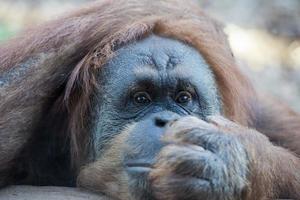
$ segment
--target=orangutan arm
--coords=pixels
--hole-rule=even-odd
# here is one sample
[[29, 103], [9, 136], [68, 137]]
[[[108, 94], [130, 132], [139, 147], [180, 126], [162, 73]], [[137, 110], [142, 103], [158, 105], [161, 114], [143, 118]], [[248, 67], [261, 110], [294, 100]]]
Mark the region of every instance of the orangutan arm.
[[250, 163], [250, 187], [253, 192], [249, 194], [248, 200], [259, 199], [263, 196], [271, 197], [276, 196], [285, 199], [287, 198], [300, 199], [300, 159], [294, 154], [285, 148], [272, 144], [267, 137], [256, 131], [239, 126], [225, 119], [217, 117], [212, 119], [212, 122], [218, 126], [221, 130], [238, 136], [239, 139], [246, 149], [247, 151]]

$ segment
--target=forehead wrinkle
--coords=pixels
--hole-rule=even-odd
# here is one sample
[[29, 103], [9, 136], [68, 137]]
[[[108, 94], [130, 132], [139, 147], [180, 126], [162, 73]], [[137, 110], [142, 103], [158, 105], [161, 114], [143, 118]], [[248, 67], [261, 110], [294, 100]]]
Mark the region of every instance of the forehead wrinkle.
[[159, 78], [159, 74], [158, 70], [150, 65], [145, 65], [147, 66], [139, 67], [134, 68], [134, 74], [136, 78], [143, 79], [157, 80]]
[[156, 68], [156, 64], [152, 54], [151, 52], [139, 52], [135, 54], [136, 58], [137, 56], [138, 58], [146, 67], [151, 68]]
[[176, 65], [173, 69], [169, 70], [169, 73], [170, 77], [178, 78], [179, 77], [186, 79], [188, 79], [192, 77], [194, 75], [192, 74], [191, 74], [189, 70], [187, 70], [183, 67], [179, 65]]

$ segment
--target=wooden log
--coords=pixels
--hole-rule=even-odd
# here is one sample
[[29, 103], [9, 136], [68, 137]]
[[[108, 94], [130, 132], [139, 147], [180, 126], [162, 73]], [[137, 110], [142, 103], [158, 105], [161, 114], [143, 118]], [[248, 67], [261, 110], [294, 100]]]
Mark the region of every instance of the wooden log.
[[0, 200], [109, 200], [109, 199], [99, 194], [92, 193], [78, 188], [60, 187], [53, 187], [45, 186], [41, 187], [33, 186], [9, 186], [11, 187], [4, 188], [0, 190]]

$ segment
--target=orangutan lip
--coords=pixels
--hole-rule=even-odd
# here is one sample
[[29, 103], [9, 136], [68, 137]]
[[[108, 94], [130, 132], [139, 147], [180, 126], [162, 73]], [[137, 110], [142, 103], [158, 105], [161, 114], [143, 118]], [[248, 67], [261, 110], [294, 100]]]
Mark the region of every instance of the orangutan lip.
[[126, 163], [126, 167], [129, 168], [147, 168], [151, 169], [152, 168], [152, 164], [148, 163], [135, 163], [129, 162], [131, 163]]
[[139, 176], [137, 177], [149, 174], [152, 168], [147, 166], [135, 165], [131, 165], [127, 167], [126, 166], [126, 171], [130, 174], [128, 175], [135, 176]]
[[144, 162], [144, 160], [130, 160], [132, 161], [127, 161], [125, 166], [128, 173], [135, 176], [136, 175], [147, 175], [151, 170], [153, 166], [154, 165], [148, 162]]

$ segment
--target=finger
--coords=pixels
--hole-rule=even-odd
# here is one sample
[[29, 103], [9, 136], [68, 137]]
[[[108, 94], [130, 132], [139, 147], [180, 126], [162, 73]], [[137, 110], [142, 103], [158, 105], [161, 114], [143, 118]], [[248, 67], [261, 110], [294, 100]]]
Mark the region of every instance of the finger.
[[152, 179], [152, 183], [154, 190], [155, 197], [161, 200], [176, 200], [195, 199], [199, 199], [201, 196], [201, 199], [205, 200], [212, 199], [213, 195], [211, 185], [209, 181], [203, 179], [191, 178], [184, 177], [178, 176], [174, 175], [176, 176], [171, 176], [161, 177], [157, 179]]
[[195, 177], [202, 179], [211, 179], [216, 173], [211, 166], [219, 166], [219, 168], [225, 167], [225, 166], [222, 160], [218, 159], [216, 155], [209, 151], [201, 151], [193, 149], [188, 146], [169, 145], [164, 148], [159, 156], [157, 163], [154, 166], [154, 170], [151, 172], [151, 176], [155, 177], [158, 176], [164, 176], [168, 174], [178, 174], [176, 175]]
[[224, 116], [217, 115], [213, 115], [215, 116], [208, 116], [207, 118], [208, 122], [213, 124], [220, 129], [224, 130], [225, 129], [229, 129], [227, 130], [234, 129], [239, 129], [240, 127], [240, 126], [232, 121], [230, 121], [230, 120], [223, 117]]
[[202, 120], [192, 116], [188, 116], [190, 117], [185, 117], [179, 120], [177, 120], [173, 122], [168, 125], [164, 136], [163, 139], [166, 142], [179, 142], [178, 138], [180, 138], [179, 136], [187, 133], [194, 129], [196, 129], [200, 131], [212, 130], [216, 130], [217, 128], [212, 124], [210, 124]]
[[211, 147], [221, 145], [221, 143], [216, 143], [215, 139], [216, 140], [218, 139], [219, 131], [215, 129], [209, 129], [193, 128], [195, 129], [188, 130], [184, 130], [180, 132], [177, 132], [171, 135], [166, 135], [165, 140], [167, 142], [173, 144], [178, 144], [187, 145], [187, 144], [191, 145], [191, 147], [195, 146], [196, 147], [200, 147], [205, 150], [209, 150], [216, 149]]

